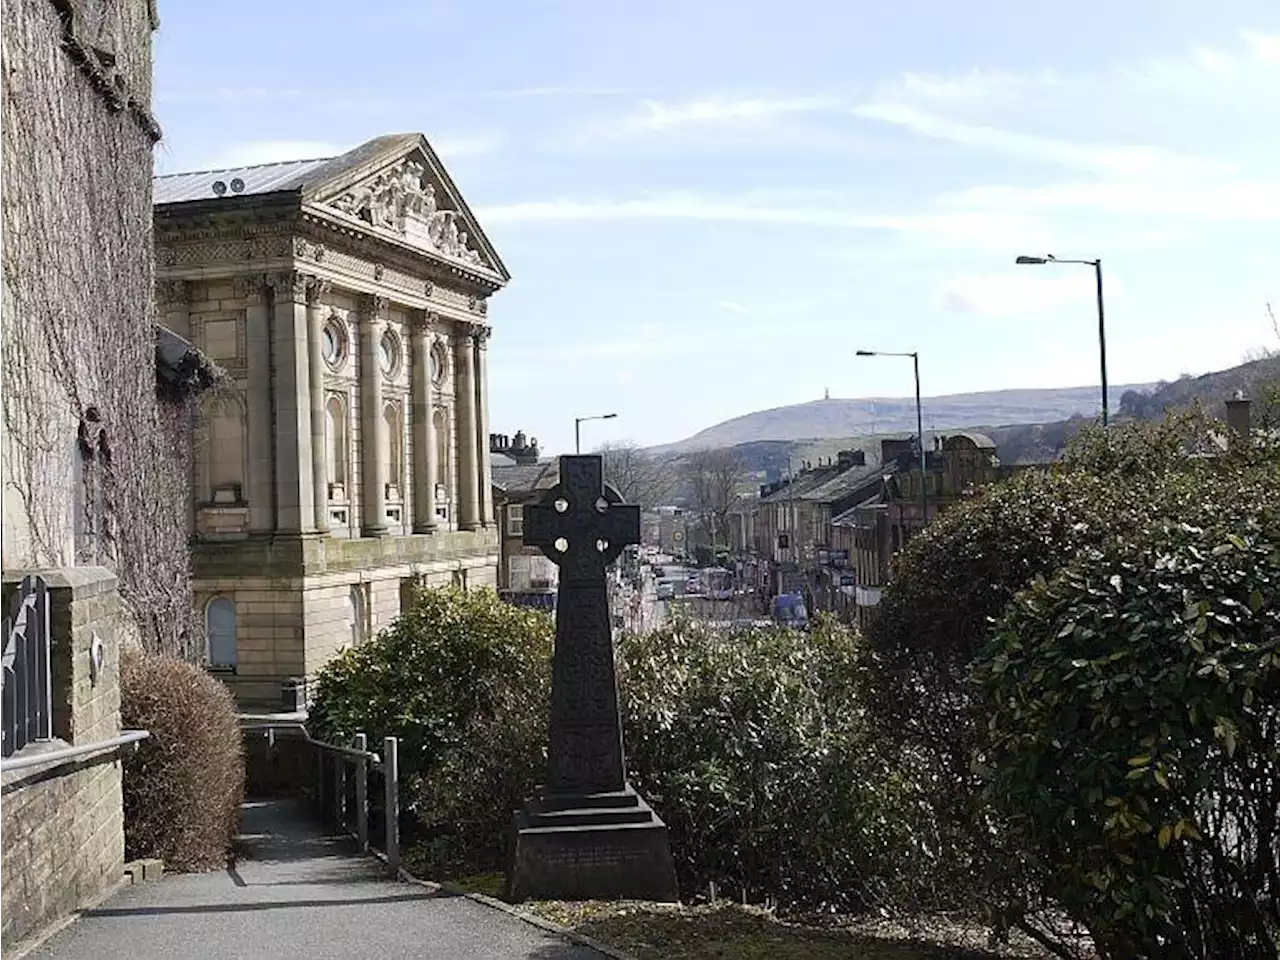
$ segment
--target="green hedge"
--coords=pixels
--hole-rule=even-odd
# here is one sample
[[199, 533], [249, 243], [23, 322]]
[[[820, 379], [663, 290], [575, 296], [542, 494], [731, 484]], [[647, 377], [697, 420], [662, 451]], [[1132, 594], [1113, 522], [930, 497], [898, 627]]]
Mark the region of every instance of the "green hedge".
[[1104, 956], [1116, 958], [1276, 958], [1280, 926], [1280, 469], [1265, 467], [1176, 480], [1178, 510], [1144, 528], [1121, 531], [1104, 550], [1086, 552], [1049, 579], [1041, 578], [1012, 604], [974, 666], [986, 723], [983, 771], [987, 798], [1055, 901], [1089, 929]]

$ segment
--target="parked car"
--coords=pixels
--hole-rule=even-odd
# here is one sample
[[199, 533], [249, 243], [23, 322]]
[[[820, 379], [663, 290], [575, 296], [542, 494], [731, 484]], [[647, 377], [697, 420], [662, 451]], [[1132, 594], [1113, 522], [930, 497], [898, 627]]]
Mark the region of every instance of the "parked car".
[[673, 582], [669, 580], [661, 580], [657, 583], [656, 590], [656, 596], [658, 600], [672, 600], [675, 596], [675, 586]]
[[809, 622], [806, 606], [802, 595], [797, 593], [790, 594], [780, 594], [774, 598], [772, 606], [772, 618], [775, 623], [797, 629], [807, 629]]

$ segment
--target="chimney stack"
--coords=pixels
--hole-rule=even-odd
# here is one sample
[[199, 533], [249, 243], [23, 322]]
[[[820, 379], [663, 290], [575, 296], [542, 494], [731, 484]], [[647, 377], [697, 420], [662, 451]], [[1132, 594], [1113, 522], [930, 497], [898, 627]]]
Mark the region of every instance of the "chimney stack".
[[1251, 401], [1244, 395], [1243, 391], [1237, 390], [1232, 398], [1226, 401], [1226, 416], [1228, 427], [1233, 435], [1232, 442], [1247, 442], [1250, 435], [1251, 407]]

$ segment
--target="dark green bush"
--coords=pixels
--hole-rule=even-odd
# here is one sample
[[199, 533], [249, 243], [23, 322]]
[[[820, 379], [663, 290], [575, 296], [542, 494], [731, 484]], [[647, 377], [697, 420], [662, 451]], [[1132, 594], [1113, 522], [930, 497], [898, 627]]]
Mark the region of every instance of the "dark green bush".
[[625, 637], [619, 647], [624, 733], [632, 782], [652, 802], [669, 827], [682, 889], [693, 895], [713, 881], [731, 897], [743, 892], [755, 901], [770, 897], [787, 906], [855, 908], [885, 899], [930, 839], [903, 831], [893, 809], [910, 799], [890, 770], [877, 764], [869, 747], [856, 679], [863, 662], [858, 636], [825, 618], [809, 634], [775, 628], [725, 633], [683, 619], [650, 634]]
[[513, 811], [545, 774], [553, 624], [546, 614], [505, 604], [490, 590], [462, 591], [451, 589], [418, 589], [413, 602], [389, 628], [361, 646], [345, 651], [322, 669], [308, 723], [313, 737], [341, 743], [364, 731], [372, 744], [389, 735], [399, 737], [403, 802], [423, 847], [430, 851], [433, 869], [447, 871], [463, 864], [485, 869], [500, 865], [504, 838]]
[[1039, 577], [1049, 577], [1083, 553], [1138, 534], [1163, 518], [1194, 509], [1204, 485], [1274, 456], [1267, 443], [1226, 457], [1198, 455], [1223, 452], [1213, 437], [1224, 429], [1195, 410], [1160, 422], [1086, 428], [1073, 442], [1063, 465], [1028, 471], [984, 490], [936, 519], [898, 555], [895, 571], [867, 637], [873, 653], [864, 700], [873, 711], [876, 745], [899, 759], [904, 773], [927, 799], [922, 807], [902, 811], [939, 834], [938, 872], [920, 870], [915, 900], [929, 906], [957, 906], [980, 900], [1017, 913], [1036, 906], [1038, 881], [1020, 872], [1030, 864], [1005, 846], [1005, 834], [989, 818], [971, 762], [984, 734], [966, 679], [971, 663], [991, 635], [992, 625], [1017, 594]]
[[1189, 474], [1169, 482], [1165, 499], [1179, 508], [1143, 528], [1117, 531], [1103, 550], [1089, 550], [1049, 579], [1041, 578], [1008, 609], [974, 667], [986, 723], [983, 759], [988, 798], [1013, 840], [1059, 906], [1087, 927], [1103, 956], [1110, 958], [1251, 958], [1275, 960], [1280, 932], [1280, 578], [1280, 471], [1271, 465], [1209, 475]]
[[181, 872], [224, 867], [237, 831], [238, 810], [243, 797], [245, 774], [242, 738], [234, 701], [227, 687], [196, 666], [168, 657], [131, 651], [121, 658], [121, 717], [124, 728], [147, 729], [152, 734], [133, 755], [127, 755], [122, 768], [127, 858], [159, 857], [168, 869]]

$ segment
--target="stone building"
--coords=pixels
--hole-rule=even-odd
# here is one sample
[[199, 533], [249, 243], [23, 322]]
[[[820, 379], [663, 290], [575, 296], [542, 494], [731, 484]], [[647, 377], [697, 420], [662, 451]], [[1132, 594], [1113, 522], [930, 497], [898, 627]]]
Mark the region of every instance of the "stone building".
[[188, 338], [227, 371], [230, 384], [205, 404], [198, 423], [190, 514], [197, 604], [210, 631], [210, 668], [223, 673], [243, 705], [275, 705], [340, 649], [373, 634], [397, 617], [409, 581], [495, 586], [498, 558], [488, 441], [487, 300], [510, 276], [425, 137], [411, 134], [380, 137], [337, 157], [159, 177], [155, 184], [154, 224], [160, 305], [169, 328]]
[[521, 431], [512, 438], [495, 434], [491, 440], [494, 494], [496, 502], [501, 558], [498, 571], [498, 589], [503, 598], [515, 604], [549, 608], [553, 603], [558, 581], [558, 567], [545, 557], [540, 548], [526, 546], [523, 541], [523, 515], [525, 506], [537, 501], [559, 481], [558, 462], [538, 462], [537, 440], [527, 441]]
[[3, 272], [0, 296], [0, 484], [3, 504], [0, 555], [3, 611], [14, 618], [2, 636], [4, 701], [0, 951], [20, 953], [22, 942], [114, 889], [124, 874], [119, 658], [126, 643], [195, 658], [204, 648], [192, 619], [185, 514], [189, 405], [217, 373], [181, 339], [155, 327], [150, 225], [152, 150], [161, 133], [151, 113], [151, 37], [157, 23], [155, 5], [147, 0], [4, 0], [0, 152]]

